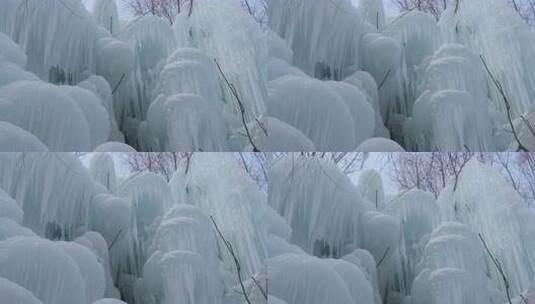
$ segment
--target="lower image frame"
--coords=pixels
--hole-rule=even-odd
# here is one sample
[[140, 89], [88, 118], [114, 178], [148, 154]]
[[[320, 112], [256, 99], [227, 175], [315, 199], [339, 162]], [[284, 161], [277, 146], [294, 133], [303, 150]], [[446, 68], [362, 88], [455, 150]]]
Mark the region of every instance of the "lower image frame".
[[0, 298], [7, 303], [190, 304], [309, 304], [528, 303], [535, 300], [535, 154], [523, 153], [199, 153], [0, 153]]

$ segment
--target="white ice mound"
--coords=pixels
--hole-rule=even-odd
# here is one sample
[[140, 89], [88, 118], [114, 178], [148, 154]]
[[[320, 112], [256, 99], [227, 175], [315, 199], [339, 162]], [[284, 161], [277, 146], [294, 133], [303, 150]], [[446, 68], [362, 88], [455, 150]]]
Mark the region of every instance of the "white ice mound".
[[389, 139], [383, 138], [372, 138], [367, 140], [362, 143], [356, 148], [356, 152], [395, 152], [393, 153], [405, 152], [405, 150], [397, 143]]
[[137, 232], [138, 249], [140, 250], [138, 260], [143, 261], [148, 257], [147, 250], [154, 234], [159, 220], [164, 213], [171, 205], [171, 193], [168, 185], [165, 179], [160, 175], [148, 172], [144, 172], [138, 175], [134, 175], [117, 187], [116, 194], [129, 199], [131, 203], [133, 214], [135, 218], [135, 227], [130, 228]]
[[83, 112], [75, 102], [59, 88], [43, 82], [31, 81], [19, 81], [0, 88], [0, 120], [9, 122], [33, 134], [53, 151], [88, 151], [90, 144], [90, 130]]
[[161, 96], [151, 105], [148, 111], [147, 120], [143, 125], [144, 132], [141, 133], [141, 141], [146, 151], [223, 151], [227, 150], [227, 131], [220, 112], [207, 100], [199, 95], [185, 94], [179, 94], [167, 97]]
[[109, 255], [108, 246], [105, 239], [99, 233], [92, 231], [88, 231], [73, 241], [91, 250], [97, 258], [98, 262], [102, 265], [105, 274], [106, 290], [103, 296], [112, 297], [119, 297], [119, 291], [114, 287], [114, 282], [111, 275], [111, 268]]
[[108, 142], [100, 145], [96, 148], [95, 148], [94, 152], [115, 152], [132, 153], [136, 153], [136, 150], [132, 147], [123, 143], [119, 142]]
[[267, 90], [265, 70], [265, 66], [267, 59], [267, 48], [265, 34], [257, 22], [235, 2], [230, 0], [195, 0], [190, 11], [188, 4], [178, 16], [174, 26], [179, 46], [197, 48], [218, 63], [222, 72], [216, 71], [219, 78], [220, 86], [223, 90], [227, 111], [237, 117], [241, 116], [237, 106], [237, 102], [225, 79], [233, 86], [243, 103], [247, 123], [264, 114], [266, 110], [265, 101], [267, 97]]
[[384, 210], [386, 202], [383, 181], [380, 173], [374, 169], [364, 169], [359, 175], [357, 187], [361, 194], [363, 198], [367, 200], [374, 205], [377, 210]]
[[96, 147], [100, 144], [107, 141], [111, 136], [110, 118], [107, 111], [99, 97], [90, 91], [80, 87], [68, 86], [61, 87], [67, 95], [71, 97], [73, 101], [77, 104], [82, 111], [86, 120], [87, 121], [90, 133], [90, 150]]
[[423, 72], [421, 66], [428, 57], [432, 56], [437, 49], [442, 43], [442, 34], [435, 18], [431, 15], [415, 10], [413, 10], [401, 16], [390, 23], [386, 29], [386, 34], [391, 37], [399, 41], [403, 46], [402, 50], [401, 72], [405, 77], [402, 82], [402, 89], [404, 98], [399, 99], [400, 104], [398, 105], [400, 112], [407, 114], [412, 113], [412, 105], [418, 96], [418, 85]]
[[4, 61], [5, 62], [9, 62], [15, 64], [21, 68], [25, 68], [27, 60], [27, 58], [24, 52], [11, 38], [4, 34], [5, 33], [0, 32], [0, 62]]
[[32, 134], [8, 122], [0, 122], [0, 152], [41, 152], [48, 151], [48, 148], [36, 137]]
[[162, 303], [178, 303], [182, 302], [196, 304], [220, 304], [223, 293], [223, 286], [221, 281], [213, 273], [218, 271], [210, 266], [200, 254], [189, 251], [172, 251], [167, 253], [156, 252], [150, 259], [145, 266], [143, 274], [143, 278], [147, 281], [148, 289], [154, 293], [155, 297], [161, 299]]
[[[471, 160], [464, 168], [459, 177], [457, 184], [452, 183], [443, 190], [438, 200], [443, 218], [447, 220], [454, 220], [465, 224], [473, 231], [480, 234], [488, 245], [490, 251], [502, 266], [504, 272], [510, 282], [511, 294], [518, 294], [530, 286], [535, 266], [535, 243], [532, 223], [535, 219], [535, 215], [528, 208], [524, 200], [518, 193], [497, 170], [481, 163], [476, 160]], [[496, 288], [505, 293], [500, 273], [494, 266], [488, 274]], [[487, 254], [487, 263], [493, 263]]]
[[361, 214], [365, 211], [373, 209], [372, 204], [362, 200], [359, 191], [334, 163], [322, 159], [297, 157], [293, 155], [289, 155], [278, 161], [270, 168], [269, 177], [268, 198], [270, 206], [286, 219], [293, 231], [291, 241], [302, 248], [307, 252], [319, 256], [327, 256], [338, 257], [352, 251], [351, 247], [358, 247], [361, 236], [357, 228]]
[[[188, 203], [196, 206], [209, 216], [213, 217], [227, 241], [231, 243], [240, 262], [244, 277], [257, 273], [264, 267], [263, 262], [267, 254], [265, 246], [266, 234], [264, 224], [259, 212], [265, 203], [265, 196], [250, 177], [231, 154], [211, 153], [197, 153], [192, 156], [189, 171], [189, 180], [187, 186], [187, 199]], [[234, 263], [231, 256], [225, 248], [222, 239], [218, 238], [221, 256], [226, 269], [234, 273]]]
[[106, 29], [112, 35], [120, 31], [120, 22], [119, 18], [117, 5], [115, 0], [95, 0], [93, 6], [92, 13], [97, 23], [98, 24]]
[[27, 68], [44, 80], [53, 80], [62, 75], [64, 79], [76, 83], [93, 73], [95, 69], [95, 50], [94, 45], [98, 35], [97, 26], [92, 16], [79, 0], [46, 1], [38, 0], [9, 0], [3, 1], [0, 13], [0, 31], [5, 33], [18, 43], [28, 57]]
[[296, 67], [292, 66], [284, 60], [277, 58], [269, 57], [267, 64], [267, 80], [271, 81], [281, 77], [289, 75], [306, 77], [305, 73]]
[[75, 261], [63, 250], [53, 242], [43, 239], [32, 237], [16, 237], [0, 242], [0, 276], [9, 280], [17, 284], [31, 292], [45, 304], [59, 304], [88, 303], [86, 298], [85, 289], [85, 282]]
[[116, 299], [110, 298], [104, 298], [106, 299], [101, 299], [93, 303], [94, 304], [127, 304], [124, 302]]
[[[24, 212], [23, 224], [41, 236], [45, 236], [51, 239], [69, 239], [85, 231], [88, 226], [88, 218], [90, 205], [95, 193], [94, 183], [91, 178], [88, 171], [75, 155], [64, 153], [31, 153], [27, 154], [16, 154], [12, 161], [15, 166], [3, 174], [19, 181], [6, 189], [19, 204]], [[2, 163], [1, 167], [5, 166], [10, 167], [8, 163]]]
[[15, 283], [12, 282], [4, 278], [0, 278], [0, 297], [5, 303], [14, 304], [42, 304], [42, 302], [34, 296], [31, 292]]
[[449, 90], [443, 90], [431, 95], [429, 90], [421, 96], [416, 102], [414, 106], [414, 123], [418, 133], [414, 135], [415, 141], [415, 149], [422, 151], [429, 151], [433, 150], [440, 151], [495, 151], [495, 147], [490, 118], [481, 105], [472, 95], [465, 91]]
[[[402, 248], [406, 251], [402, 255], [402, 260], [403, 278], [405, 282], [410, 284], [414, 279], [417, 273], [416, 264], [421, 258], [423, 254], [426, 239], [428, 239], [434, 228], [437, 227], [441, 220], [439, 207], [436, 203], [433, 194], [419, 190], [411, 190], [401, 193], [396, 196], [386, 205], [385, 212], [400, 220], [403, 237], [402, 242]], [[404, 286], [408, 290], [410, 286]]]
[[23, 218], [23, 212], [22, 210], [15, 200], [10, 197], [4, 190], [0, 189], [0, 217], [5, 217], [10, 219], [18, 223], [21, 223]]
[[99, 183], [104, 186], [110, 191], [114, 191], [116, 187], [117, 181], [116, 175], [115, 166], [112, 156], [108, 153], [95, 153], [91, 158], [89, 169], [91, 175], [94, 181]]
[[6, 61], [0, 61], [0, 87], [4, 86], [17, 81], [21, 80], [25, 80], [38, 81], [39, 79], [37, 76], [31, 73], [24, 70], [19, 66], [13, 63]]
[[357, 0], [358, 5], [357, 8], [362, 18], [372, 25], [378, 30], [382, 30], [385, 25], [385, 6], [382, 0]]
[[[456, 5], [449, 5], [447, 10], [443, 14], [439, 23], [447, 42], [460, 43], [468, 47], [474, 53], [483, 57], [492, 73], [501, 84], [505, 93], [510, 100], [514, 118], [528, 110], [535, 99], [535, 77], [532, 67], [535, 63], [535, 36], [529, 27], [515, 10], [505, 2], [500, 0], [473, 0], [471, 1], [461, 1]], [[505, 114], [505, 105], [501, 96], [489, 76], [487, 82], [494, 108]]]
[[75, 242], [57, 242], [55, 245], [64, 250], [76, 263], [84, 280], [86, 299], [85, 303], [90, 304], [103, 297], [106, 288], [105, 279], [105, 274], [103, 266], [97, 259], [97, 256], [89, 249]]
[[293, 64], [311, 76], [322, 79], [331, 79], [340, 80], [347, 76], [351, 70], [352, 66], [359, 66], [359, 42], [362, 32], [369, 28], [359, 15], [356, 9], [349, 0], [318, 1], [312, 0], [298, 0], [290, 3], [286, 0], [271, 0], [268, 4], [269, 27], [286, 41], [294, 52]]
[[22, 226], [18, 223], [9, 218], [5, 217], [0, 217], [0, 241], [2, 241], [12, 237], [21, 236], [34, 237], [37, 235], [29, 229]]
[[356, 146], [355, 123], [350, 110], [344, 99], [326, 84], [317, 79], [289, 76], [271, 82], [268, 106], [269, 115], [289, 124], [297, 128], [313, 142], [319, 151], [352, 151]]
[[[264, 117], [257, 122], [253, 122], [250, 130], [252, 134], [253, 142], [261, 152], [270, 152], [285, 151], [289, 152], [316, 151], [315, 147], [311, 140], [306, 137], [302, 132], [292, 126], [273, 117]], [[245, 129], [236, 136], [240, 137], [241, 146], [250, 146], [248, 138], [246, 136]], [[248, 148], [252, 151], [252, 146]]]
[[185, 93], [196, 94], [204, 97], [213, 108], [220, 110], [223, 106], [223, 93], [218, 79], [219, 72], [216, 63], [200, 50], [195, 48], [177, 48], [167, 59], [166, 64], [159, 76], [160, 77], [157, 90], [160, 95], [171, 96], [176, 94]]
[[369, 103], [368, 98], [364, 93], [355, 86], [345, 82], [328, 81], [327, 83], [339, 96], [343, 98], [349, 108], [355, 124], [355, 143], [358, 145], [367, 139], [373, 137], [376, 125], [376, 114], [371, 104]]
[[110, 140], [124, 141], [124, 135], [119, 131], [117, 122], [117, 118], [115, 112], [113, 96], [111, 87], [107, 80], [101, 76], [96, 76], [94, 75], [79, 83], [78, 86], [79, 87], [86, 89], [92, 92], [97, 96], [101, 102], [102, 106], [106, 109], [110, 122]]
[[206, 258], [206, 262], [213, 265], [216, 264], [218, 250], [217, 245], [215, 231], [211, 229], [212, 223], [208, 217], [198, 208], [191, 205], [182, 204], [175, 207], [168, 212], [159, 226], [152, 241], [151, 252], [155, 251], [168, 252], [176, 250], [185, 250], [194, 252], [199, 254]]
[[[120, 101], [116, 106], [116, 110], [120, 118], [128, 117], [134, 118], [138, 120], [145, 119], [146, 113], [155, 96], [154, 93], [156, 89], [158, 77], [167, 57], [176, 47], [173, 31], [166, 21], [153, 15], [147, 15], [132, 21], [119, 33], [118, 38], [129, 45], [134, 51], [134, 61], [133, 72], [124, 79], [121, 85], [117, 86], [121, 77], [110, 86], [117, 87], [116, 100]], [[117, 77], [123, 76], [118, 73]]]
[[268, 259], [268, 278], [270, 285], [270, 294], [285, 301], [289, 304], [299, 304], [303, 303], [316, 304], [330, 303], [345, 304], [359, 303], [366, 304], [374, 304], [374, 298], [372, 286], [363, 273], [357, 266], [348, 262], [341, 260], [324, 260], [314, 257], [306, 255], [287, 254]]

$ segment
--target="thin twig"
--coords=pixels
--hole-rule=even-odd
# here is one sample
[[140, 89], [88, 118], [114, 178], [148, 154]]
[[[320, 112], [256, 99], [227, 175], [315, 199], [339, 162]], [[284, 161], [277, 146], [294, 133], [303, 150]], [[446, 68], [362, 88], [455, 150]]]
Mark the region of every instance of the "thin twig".
[[377, 268], [383, 263], [387, 256], [390, 250], [390, 246], [389, 248], [388, 246], [384, 253], [381, 259], [377, 262], [376, 266]]
[[246, 121], [245, 112], [245, 108], [234, 85], [230, 83], [230, 82], [227, 77], [224, 73], [222, 69], [217, 60], [218, 59], [213, 59], [216, 64], [220, 73], [225, 81], [231, 92], [237, 101], [241, 115], [242, 123], [243, 124], [247, 134], [250, 143], [253, 148], [253, 152], [261, 152], [254, 143], [253, 139]]
[[212, 222], [217, 232], [224, 243], [228, 251], [231, 255], [234, 261], [235, 266], [237, 273], [239, 283], [241, 287], [242, 292], [245, 299], [248, 304], [252, 304], [246, 292], [241, 273], [241, 265], [236, 255], [230, 242], [225, 239], [216, 222], [213, 216], [210, 216]]
[[497, 80], [490, 70], [483, 56], [480, 55], [481, 60], [483, 63], [486, 70], [497, 89], [500, 94], [504, 100], [509, 123], [513, 133], [515, 139], [518, 144], [518, 148], [517, 152], [521, 151], [526, 152], [530, 152], [521, 142], [517, 133], [513, 122], [510, 103], [501, 83]]
[[486, 251], [499, 272], [501, 276], [505, 286], [506, 290], [506, 294], [508, 301], [509, 304], [513, 304], [512, 303], [510, 292], [510, 285], [506, 275], [501, 264], [497, 259], [492, 253], [489, 248], [481, 233], [478, 234], [478, 235], [480, 239], [483, 244]]
[[112, 92], [112, 95], [114, 95], [118, 89], [124, 79], [126, 75], [126, 74], [123, 73], [118, 83], [117, 84], [114, 88]]
[[382, 88], [388, 79], [392, 71], [390, 68], [385, 75], [381, 83], [379, 84], [378, 89], [379, 91]]
[[190, 0], [190, 6], [188, 14], [188, 17], [191, 17], [193, 12], [193, 10], [194, 0]]
[[256, 279], [254, 277], [255, 276], [251, 277], [251, 278], [266, 300], [268, 299], [267, 293], [266, 292]]
[[523, 121], [526, 125], [533, 136], [535, 136], [535, 130], [527, 118], [523, 115], [520, 116]]
[[122, 229], [120, 229], [110, 244], [108, 248], [108, 251], [110, 251], [113, 247], [115, 243], [118, 239], [121, 233], [122, 233]]

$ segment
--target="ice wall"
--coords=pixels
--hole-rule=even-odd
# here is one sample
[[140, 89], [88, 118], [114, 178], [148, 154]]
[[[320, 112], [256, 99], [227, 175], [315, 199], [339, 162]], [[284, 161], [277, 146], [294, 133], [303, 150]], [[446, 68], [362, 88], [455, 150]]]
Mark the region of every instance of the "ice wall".
[[318, 1], [308, 0], [291, 1], [281, 0], [272, 0], [268, 5], [269, 27], [287, 41], [294, 53], [293, 64], [311, 76], [322, 79], [332, 79], [339, 80], [345, 78], [359, 66], [359, 42], [361, 34], [373, 27], [362, 19], [356, 9], [349, 0]]
[[[258, 212], [265, 202], [265, 197], [256, 184], [239, 165], [231, 154], [203, 153], [192, 156], [189, 180], [187, 184], [187, 201], [201, 209], [206, 214], [213, 217], [225, 237], [232, 245], [240, 261], [244, 277], [249, 277], [253, 274], [261, 271], [266, 254], [265, 242], [266, 234], [264, 226]], [[218, 242], [223, 262], [227, 271], [234, 273], [232, 258], [224, 246], [223, 242], [219, 237]]]
[[5, 175], [14, 182], [4, 188], [18, 203], [24, 212], [23, 224], [41, 236], [46, 236], [52, 239], [70, 239], [87, 230], [89, 210], [91, 201], [96, 192], [93, 182], [88, 172], [74, 155], [68, 154], [35, 153], [31, 154], [15, 154], [11, 160], [2, 160], [2, 166], [6, 167]]
[[375, 208], [370, 203], [363, 201], [358, 190], [342, 172], [337, 168], [335, 164], [325, 160], [313, 158], [305, 158], [292, 154], [279, 160], [270, 168], [269, 175], [268, 202], [290, 225], [293, 231], [291, 241], [307, 252], [318, 256], [339, 257], [360, 246], [360, 236], [358, 228], [360, 215], [365, 211]]
[[[356, 147], [355, 121], [350, 112], [350, 108], [343, 98], [337, 95], [336, 91], [321, 81], [311, 78], [288, 76], [270, 82], [270, 91], [268, 105], [268, 111], [269, 115], [295, 127], [311, 140], [318, 151], [350, 151]], [[372, 121], [360, 120], [359, 125], [363, 124], [368, 131], [372, 127]], [[366, 131], [362, 129], [364, 137]]]
[[[452, 184], [442, 192], [438, 200], [443, 216], [446, 220], [454, 220], [465, 224], [475, 233], [480, 235], [488, 246], [489, 250], [502, 266], [510, 285], [510, 291], [512, 295], [517, 295], [529, 287], [534, 276], [535, 260], [533, 236], [533, 226], [527, 223], [533, 222], [534, 214], [527, 209], [527, 205], [521, 196], [513, 189], [499, 172], [494, 169], [475, 160], [471, 160], [465, 167], [459, 178], [456, 189]], [[506, 295], [501, 276], [491, 260], [489, 254], [485, 253], [486, 259], [487, 274], [493, 282], [493, 286], [499, 290], [501, 295]], [[481, 176], [487, 177], [483, 180]]]
[[[187, 4], [178, 16], [174, 26], [179, 46], [198, 48], [209, 57], [211, 61], [216, 61], [222, 71], [215, 71], [219, 78], [219, 85], [223, 92], [226, 111], [233, 115], [235, 121], [241, 121], [241, 115], [237, 100], [232, 91], [235, 90], [243, 105], [246, 122], [254, 121], [266, 112], [265, 102], [267, 95], [265, 66], [267, 59], [266, 43], [265, 34], [257, 22], [235, 2], [228, 0], [199, 0], [194, 2], [191, 10]], [[208, 77], [203, 82], [212, 81]], [[233, 88], [229, 87], [228, 81]]]
[[[451, 3], [439, 22], [446, 41], [454, 43], [461, 43], [473, 51], [477, 57], [482, 56], [486, 62], [492, 74], [501, 84], [511, 103], [513, 114], [516, 118], [530, 109], [535, 95], [535, 76], [531, 67], [534, 65], [535, 36], [529, 27], [509, 4], [502, 0], [476, 1], [460, 1], [456, 3]], [[490, 75], [486, 75], [493, 107], [504, 114], [505, 104], [495, 85], [491, 82]]]
[[117, 6], [115, 0], [98, 0], [93, 3], [93, 8], [92, 13], [98, 25], [105, 28], [110, 34], [114, 35], [120, 31], [120, 23]]

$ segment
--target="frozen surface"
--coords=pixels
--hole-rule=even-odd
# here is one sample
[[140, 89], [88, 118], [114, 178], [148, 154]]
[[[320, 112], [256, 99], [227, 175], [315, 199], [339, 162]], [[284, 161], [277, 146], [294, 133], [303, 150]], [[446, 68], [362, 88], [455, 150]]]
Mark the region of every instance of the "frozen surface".
[[[264, 66], [267, 60], [267, 45], [264, 32], [251, 16], [239, 7], [239, 3], [229, 0], [196, 0], [193, 5], [191, 16], [189, 16], [189, 9], [184, 9], [178, 17], [174, 26], [179, 46], [184, 47], [195, 47], [205, 53], [211, 60], [215, 60], [221, 69], [221, 72], [217, 71], [220, 86], [223, 91], [223, 96], [227, 111], [233, 115], [235, 119], [241, 119], [237, 102], [224, 78], [234, 87], [243, 104], [246, 122], [250, 122], [263, 115], [266, 111], [267, 86]], [[211, 81], [208, 77], [204, 82]]]
[[268, 106], [268, 114], [297, 128], [313, 142], [319, 151], [350, 151], [356, 147], [355, 122], [351, 115], [350, 108], [338, 94], [325, 83], [311, 78], [288, 76], [271, 82]]
[[88, 124], [90, 136], [90, 150], [91, 150], [98, 145], [106, 141], [110, 138], [110, 118], [108, 117], [108, 113], [101, 103], [103, 103], [93, 92], [79, 87], [66, 86], [61, 88], [78, 106], [81, 109]]
[[91, 303], [86, 300], [85, 286], [85, 282], [75, 261], [63, 250], [52, 242], [47, 240], [31, 237], [16, 237], [0, 242], [0, 276], [17, 284], [31, 292], [44, 303], [49, 304], [55, 303], [60, 304], [85, 303]]
[[275, 0], [268, 3], [269, 27], [286, 41], [293, 51], [293, 64], [303, 70], [308, 75], [322, 79], [334, 79], [339, 80], [347, 76], [353, 67], [359, 65], [359, 40], [362, 32], [369, 28], [349, 0], [318, 1], [308, 0], [301, 0], [290, 2], [283, 0]]
[[76, 83], [95, 70], [94, 44], [98, 36], [97, 25], [92, 17], [79, 0], [46, 1], [36, 0], [8, 0], [2, 2], [2, 9], [0, 13], [0, 30], [12, 38], [27, 55], [27, 68], [44, 80], [55, 80], [62, 70], [63, 78]]
[[43, 82], [33, 81], [18, 81], [0, 88], [0, 120], [9, 122], [33, 134], [53, 151], [89, 151], [91, 141], [89, 125], [81, 108], [60, 88]]
[[21, 223], [23, 218], [23, 212], [15, 200], [10, 197], [4, 190], [0, 189], [0, 217], [5, 217], [10, 219], [18, 223]]
[[23, 50], [9, 37], [3, 33], [0, 32], [0, 62], [3, 61], [12, 63], [22, 68], [26, 67], [27, 58]]
[[363, 273], [357, 266], [341, 260], [323, 260], [316, 257], [304, 255], [286, 254], [268, 260], [268, 272], [270, 275], [270, 294], [284, 300], [289, 304], [298, 304], [302, 303], [319, 304], [331, 301], [342, 304], [349, 304], [354, 303], [358, 298], [358, 303], [369, 304], [374, 303], [371, 284], [365, 277]]
[[15, 283], [12, 282], [4, 278], [0, 278], [0, 296], [5, 303], [16, 304], [42, 304], [42, 302], [34, 296], [31, 292]]
[[130, 146], [120, 142], [108, 142], [100, 145], [96, 148], [95, 148], [94, 152], [119, 152], [130, 153], [134, 153], [137, 151], [132, 147]]
[[120, 23], [117, 6], [115, 0], [95, 0], [93, 6], [92, 13], [98, 24], [106, 29], [109, 33], [114, 34], [120, 31]]
[[393, 153], [406, 152], [399, 144], [394, 141], [384, 138], [372, 138], [365, 141], [359, 145], [356, 149], [357, 152], [395, 152]]
[[115, 165], [111, 154], [105, 153], [95, 153], [92, 157], [90, 163], [89, 170], [94, 181], [99, 183], [104, 186], [111, 191], [115, 190], [117, 182], [115, 167]]
[[[302, 132], [288, 124], [272, 117], [265, 117], [254, 123], [251, 129], [253, 141], [260, 151], [268, 152], [289, 151], [316, 151], [315, 147], [312, 141], [305, 136]], [[247, 138], [243, 138], [243, 134], [237, 134], [242, 139], [239, 141], [246, 145], [250, 145]]]
[[270, 181], [268, 191], [268, 202], [290, 225], [293, 231], [291, 241], [298, 245], [310, 254], [338, 257], [346, 253], [348, 246], [357, 246], [360, 238], [357, 227], [361, 213], [372, 208], [371, 204], [363, 201], [358, 190], [342, 172], [331, 162], [313, 158], [308, 159], [290, 155], [278, 161], [271, 168], [269, 173]]
[[161, 96], [151, 105], [148, 111], [147, 123], [143, 126], [146, 133], [142, 133], [141, 140], [146, 151], [223, 151], [227, 150], [227, 130], [220, 112], [204, 98], [198, 95], [186, 94], [180, 94], [167, 97]]
[[[440, 21], [440, 26], [444, 34], [446, 41], [463, 44], [469, 48], [476, 54], [481, 55], [487, 63], [492, 73], [502, 85], [505, 93], [511, 101], [512, 112], [515, 117], [527, 111], [533, 102], [535, 83], [532, 67], [534, 63], [533, 49], [535, 50], [535, 37], [529, 27], [511, 7], [503, 1], [497, 0], [484, 1], [476, 0], [474, 1], [461, 1], [457, 9], [454, 5], [449, 6]], [[502, 98], [488, 76], [487, 80], [494, 107], [504, 113], [505, 105]]]
[[37, 138], [32, 134], [18, 127], [7, 122], [0, 122], [0, 152], [39, 152], [48, 151], [48, 148]]
[[[33, 230], [36, 234], [54, 239], [68, 239], [87, 227], [87, 218], [91, 201], [95, 193], [95, 188], [88, 171], [83, 166], [76, 156], [69, 154], [35, 153], [28, 154], [15, 154], [12, 160], [2, 160], [1, 165], [6, 168], [6, 177], [12, 180], [17, 178], [17, 182], [8, 185], [4, 188], [18, 203], [24, 212], [23, 225]], [[10, 167], [10, 162], [15, 165]]]
[[[465, 224], [473, 231], [481, 235], [488, 245], [489, 249], [500, 262], [510, 282], [512, 294], [517, 294], [528, 288], [533, 277], [535, 261], [533, 235], [530, 231], [534, 228], [527, 223], [533, 221], [534, 214], [526, 209], [527, 207], [520, 195], [509, 185], [501, 174], [494, 169], [480, 163], [473, 159], [465, 167], [459, 178], [457, 188], [450, 186], [444, 190], [439, 198], [439, 204], [442, 212], [447, 220], [455, 220]], [[503, 291], [503, 286], [500, 275], [494, 267], [490, 271], [489, 276], [495, 287]], [[523, 267], [516, 267], [520, 262]], [[481, 176], [487, 177], [482, 180]]]
[[[240, 261], [244, 277], [260, 271], [263, 267], [263, 262], [266, 256], [265, 240], [266, 236], [263, 223], [258, 212], [265, 202], [265, 197], [256, 184], [239, 165], [231, 154], [203, 153], [196, 153], [191, 160], [187, 196], [188, 201], [199, 208], [206, 214], [213, 217], [225, 237], [232, 245]], [[221, 239], [219, 237], [218, 242], [225, 268], [232, 272], [234, 266], [230, 254], [225, 249]]]

